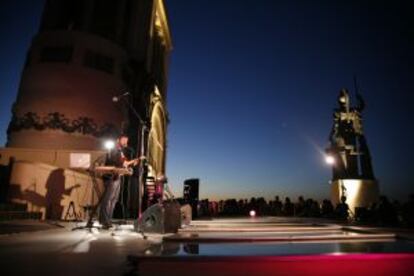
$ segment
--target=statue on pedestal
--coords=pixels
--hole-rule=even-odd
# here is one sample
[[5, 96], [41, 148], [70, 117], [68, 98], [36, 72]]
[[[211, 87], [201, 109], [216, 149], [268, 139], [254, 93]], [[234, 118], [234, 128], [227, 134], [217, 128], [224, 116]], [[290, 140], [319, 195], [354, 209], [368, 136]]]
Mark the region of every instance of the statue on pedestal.
[[349, 94], [346, 89], [342, 89], [338, 98], [339, 107], [334, 109], [334, 123], [329, 137], [330, 147], [326, 149], [327, 154], [335, 159], [335, 165], [333, 166], [333, 181], [340, 179], [375, 179], [372, 166], [370, 152], [368, 148], [362, 126], [362, 112], [365, 106], [362, 96], [358, 94], [356, 95], [358, 103], [355, 107], [351, 107]]
[[356, 96], [358, 105], [351, 107], [349, 94], [346, 89], [341, 89], [338, 99], [339, 107], [334, 109], [334, 123], [329, 137], [330, 145], [326, 150], [327, 156], [326, 161], [332, 165], [333, 174], [331, 184], [331, 197], [333, 204], [346, 204], [355, 218], [362, 208], [368, 208], [374, 203], [378, 201], [379, 193], [379, 187], [374, 175], [371, 161], [371, 157], [363, 131], [362, 122], [362, 112], [365, 106], [363, 99], [357, 92]]

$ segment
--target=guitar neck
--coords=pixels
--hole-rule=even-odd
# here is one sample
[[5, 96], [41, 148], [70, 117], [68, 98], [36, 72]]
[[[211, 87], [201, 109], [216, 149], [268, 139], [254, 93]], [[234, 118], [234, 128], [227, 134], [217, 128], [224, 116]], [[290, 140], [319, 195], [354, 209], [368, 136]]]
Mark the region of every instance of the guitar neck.
[[129, 166], [134, 163], [140, 160], [138, 159], [131, 159], [133, 160], [126, 161], [127, 166]]

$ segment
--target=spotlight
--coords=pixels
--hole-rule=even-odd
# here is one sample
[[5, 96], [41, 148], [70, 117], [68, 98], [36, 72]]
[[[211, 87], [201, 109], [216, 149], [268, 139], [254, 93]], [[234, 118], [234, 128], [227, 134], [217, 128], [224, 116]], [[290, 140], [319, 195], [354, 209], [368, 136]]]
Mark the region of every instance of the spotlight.
[[112, 140], [108, 140], [104, 142], [104, 145], [105, 149], [110, 150], [114, 148], [115, 146], [115, 142]]
[[250, 217], [255, 217], [256, 215], [256, 211], [255, 210], [251, 210], [249, 213]]
[[335, 163], [335, 158], [333, 156], [329, 155], [328, 154], [325, 158], [325, 162], [329, 165], [334, 165]]

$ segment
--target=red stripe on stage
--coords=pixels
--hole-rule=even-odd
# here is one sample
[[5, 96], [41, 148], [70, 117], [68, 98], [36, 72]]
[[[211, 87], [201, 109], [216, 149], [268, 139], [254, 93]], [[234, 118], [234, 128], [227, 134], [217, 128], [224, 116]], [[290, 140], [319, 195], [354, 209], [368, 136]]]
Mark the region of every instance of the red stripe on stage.
[[409, 275], [413, 275], [414, 267], [414, 254], [402, 254], [348, 254], [344, 255], [340, 254], [299, 256], [265, 256], [233, 257], [211, 257], [207, 256], [193, 257], [147, 257], [137, 258], [137, 267], [139, 275], [192, 275], [196, 276], [211, 275], [215, 276], [222, 275], [342, 275], [351, 276], [362, 275], [366, 276], [383, 275], [391, 275], [396, 276]]

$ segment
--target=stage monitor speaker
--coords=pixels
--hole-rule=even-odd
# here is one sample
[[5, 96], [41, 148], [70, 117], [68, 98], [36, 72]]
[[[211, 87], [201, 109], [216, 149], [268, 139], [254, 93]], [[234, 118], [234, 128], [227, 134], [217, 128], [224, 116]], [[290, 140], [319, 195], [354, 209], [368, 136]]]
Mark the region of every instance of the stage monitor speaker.
[[181, 220], [180, 203], [173, 201], [167, 201], [155, 204], [149, 207], [142, 215], [140, 219], [138, 219], [136, 226], [136, 231], [140, 232], [149, 233], [158, 233], [162, 234], [169, 233], [176, 233], [181, 225]]

